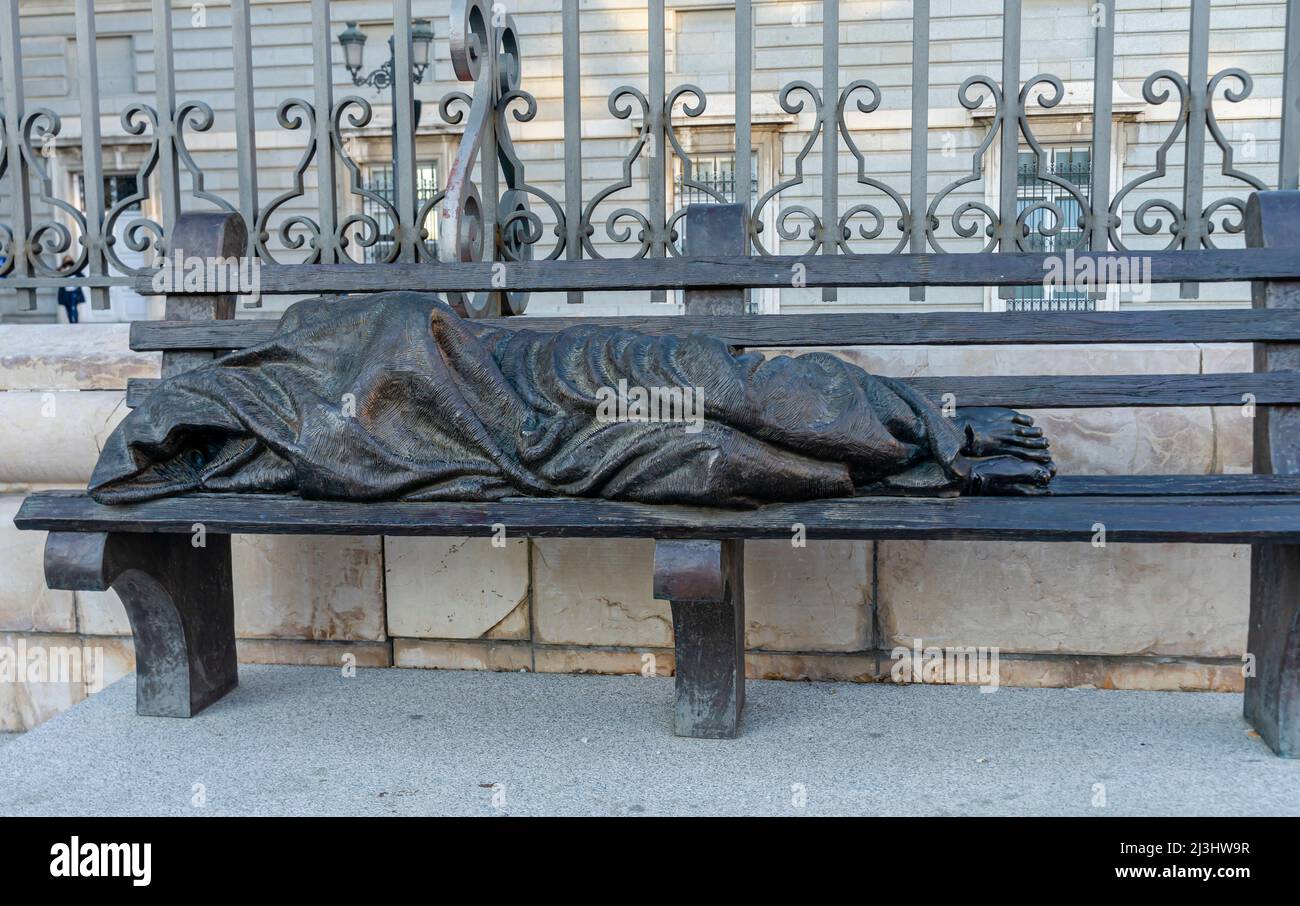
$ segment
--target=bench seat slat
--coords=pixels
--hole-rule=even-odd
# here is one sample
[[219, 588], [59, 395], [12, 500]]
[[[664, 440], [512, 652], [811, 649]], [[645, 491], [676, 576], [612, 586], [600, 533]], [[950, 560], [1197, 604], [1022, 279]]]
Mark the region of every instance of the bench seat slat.
[[[1300, 403], [1300, 373], [1279, 372], [1275, 373], [1239, 373], [1148, 375], [996, 376], [927, 377], [903, 379], [942, 406], [945, 394], [952, 394], [958, 406], [1005, 406], [1024, 409], [1189, 406], [1241, 406], [1249, 393], [1257, 405]], [[126, 400], [128, 406], [135, 407], [159, 384], [158, 379], [129, 379]]]
[[1108, 540], [1116, 542], [1300, 543], [1300, 496], [1263, 494], [1244, 499], [1229, 495], [906, 498], [875, 497], [816, 501], [743, 510], [651, 505], [587, 499], [515, 499], [492, 503], [370, 503], [311, 501], [289, 496], [196, 494], [126, 506], [100, 506], [83, 493], [51, 491], [28, 496], [14, 522], [19, 528], [67, 532], [148, 532], [191, 533], [197, 523], [211, 533], [487, 536], [500, 524], [516, 537], [790, 538], [796, 524], [803, 524], [810, 539], [946, 539], [1086, 541], [1093, 537], [1097, 522], [1105, 525]]
[[[680, 316], [544, 317], [489, 319], [489, 323], [541, 331], [553, 331], [580, 324], [614, 326], [656, 335], [682, 335], [697, 331], [717, 336], [732, 345], [749, 348], [866, 345], [984, 345], [1144, 343], [1226, 343], [1300, 340], [1300, 312], [1244, 309], [1187, 309], [1111, 312], [972, 313], [968, 312], [832, 313], [809, 315], [752, 315], [722, 318]], [[268, 340], [279, 323], [273, 319], [223, 321], [135, 321], [131, 327], [131, 349], [138, 351], [198, 349], [240, 349]]]

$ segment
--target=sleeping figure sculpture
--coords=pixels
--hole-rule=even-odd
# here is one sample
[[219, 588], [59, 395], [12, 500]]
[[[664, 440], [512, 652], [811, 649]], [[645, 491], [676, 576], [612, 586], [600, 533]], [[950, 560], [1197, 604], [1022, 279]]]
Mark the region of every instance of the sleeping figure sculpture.
[[[577, 496], [665, 504], [734, 506], [875, 494], [1045, 494], [1055, 470], [1045, 437], [1028, 416], [1001, 408], [958, 409], [949, 416], [912, 388], [822, 353], [766, 358], [756, 353], [737, 354], [720, 340], [702, 335], [656, 336], [598, 324], [545, 332], [463, 319], [433, 294], [393, 292], [346, 304], [313, 298], [291, 306], [271, 339], [165, 380], [111, 433], [88, 487], [100, 503], [119, 504], [196, 491], [289, 493], [312, 499], [488, 501], [520, 496]], [[646, 401], [682, 406], [670, 414]]]

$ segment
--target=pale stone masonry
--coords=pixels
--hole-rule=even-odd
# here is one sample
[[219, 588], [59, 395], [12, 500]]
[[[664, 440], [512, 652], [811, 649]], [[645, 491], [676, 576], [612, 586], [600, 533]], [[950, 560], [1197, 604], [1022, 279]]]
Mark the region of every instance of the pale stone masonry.
[[[746, 543], [748, 670], [753, 677], [888, 681], [897, 646], [998, 646], [1002, 683], [1009, 685], [1090, 685], [1110, 688], [1240, 690], [1247, 614], [1249, 548], [1234, 546], [812, 541], [801, 549], [781, 540]], [[507, 539], [503, 547], [488, 539], [235, 536], [233, 547], [239, 653], [245, 662], [610, 673], [672, 672], [670, 605], [651, 596], [653, 547], [650, 541]], [[16, 531], [11, 522], [23, 495], [34, 487], [84, 486], [104, 436], [123, 414], [122, 390], [128, 378], [158, 375], [158, 355], [130, 353], [122, 325], [0, 326], [0, 645], [82, 646], [100, 650], [108, 682], [133, 668], [125, 611], [114, 594], [48, 590], [41, 572], [42, 533]], [[1073, 473], [1235, 473], [1249, 470], [1250, 420], [1237, 409], [1194, 408], [1036, 412], [1058, 446], [1062, 471]], [[901, 375], [949, 375], [993, 367], [1010, 374], [1186, 372], [1249, 370], [1249, 350], [1240, 346], [1165, 345], [1148, 347], [1031, 347], [994, 353], [958, 347], [883, 347], [836, 350], [857, 363]], [[29, 728], [85, 697], [85, 684], [0, 682], [0, 731]], [[31, 339], [57, 329], [44, 355]]]

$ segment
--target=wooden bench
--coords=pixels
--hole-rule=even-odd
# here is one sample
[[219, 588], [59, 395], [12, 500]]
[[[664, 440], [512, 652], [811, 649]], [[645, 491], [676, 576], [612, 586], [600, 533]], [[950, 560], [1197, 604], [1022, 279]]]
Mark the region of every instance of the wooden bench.
[[[744, 287], [788, 285], [796, 267], [808, 286], [1005, 285], [1042, 282], [1043, 255], [846, 256], [743, 258], [741, 218], [736, 206], [696, 206], [688, 216], [691, 257], [651, 261], [520, 262], [504, 268], [509, 290], [685, 289], [686, 316], [619, 319], [626, 326], [657, 333], [707, 331], [740, 348], [886, 344], [1256, 343], [1254, 374], [926, 378], [911, 382], [936, 398], [953, 393], [959, 406], [996, 405], [1025, 408], [1254, 405], [1254, 475], [1059, 476], [1051, 496], [1036, 498], [854, 498], [736, 510], [645, 505], [589, 499], [513, 499], [495, 503], [317, 502], [276, 495], [195, 494], [126, 506], [102, 506], [81, 492], [53, 491], [30, 495], [15, 520], [22, 529], [49, 531], [44, 567], [51, 588], [116, 589], [130, 616], [136, 646], [139, 714], [191, 716], [232, 689], [237, 683], [230, 552], [231, 533], [488, 536], [501, 523], [517, 538], [655, 538], [654, 595], [671, 602], [676, 652], [676, 733], [700, 737], [736, 736], [744, 697], [744, 540], [788, 537], [801, 524], [809, 539], [973, 539], [1088, 542], [1101, 522], [1109, 542], [1249, 543], [1253, 546], [1249, 649], [1255, 663], [1245, 680], [1245, 715], [1278, 754], [1300, 756], [1300, 251], [1300, 193], [1270, 192], [1251, 197], [1247, 218], [1248, 250], [1154, 253], [1149, 258], [1154, 282], [1254, 280], [1252, 309], [1015, 314], [937, 313], [746, 316], [743, 312]], [[235, 319], [232, 296], [168, 295], [164, 321], [132, 324], [132, 349], [162, 351], [164, 378], [267, 338], [275, 322]], [[468, 291], [500, 287], [500, 273], [488, 263], [263, 267], [263, 293], [350, 293], [397, 289]], [[241, 220], [229, 214], [186, 214], [179, 220], [172, 247], [196, 256], [241, 255], [246, 245]], [[584, 319], [528, 318], [521, 326], [552, 331]], [[127, 400], [137, 402], [151, 381], [131, 385]], [[205, 547], [191, 539], [200, 524], [207, 535]]]

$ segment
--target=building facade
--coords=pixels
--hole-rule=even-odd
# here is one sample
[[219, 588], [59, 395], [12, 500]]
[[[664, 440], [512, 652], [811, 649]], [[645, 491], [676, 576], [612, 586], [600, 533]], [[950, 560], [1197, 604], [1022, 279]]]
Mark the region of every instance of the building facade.
[[[996, 129], [1005, 44], [1003, 0], [928, 2], [923, 157], [914, 155], [917, 5], [903, 0], [825, 3], [753, 0], [748, 126], [751, 149], [747, 188], [737, 171], [736, 5], [712, 0], [671, 0], [664, 4], [662, 41], [651, 41], [651, 10], [622, 0], [579, 2], [576, 93], [580, 115], [579, 208], [601, 199], [583, 218], [594, 254], [617, 256], [637, 252], [639, 226], [628, 210], [672, 220], [690, 202], [748, 195], [758, 224], [754, 251], [792, 255], [825, 250], [831, 227], [817, 237], [817, 216], [843, 231], [836, 252], [975, 251], [990, 241], [985, 207], [998, 211], [1005, 167], [1014, 167], [1014, 209], [1024, 216], [1029, 251], [1064, 251], [1082, 238], [1079, 216], [1102, 175], [1127, 249], [1163, 248], [1177, 225], [1184, 200], [1185, 160], [1194, 139], [1201, 160], [1204, 231], [1221, 247], [1241, 242], [1233, 203], [1257, 186], [1277, 187], [1285, 13], [1283, 2], [1205, 2], [1209, 118], [1193, 125], [1183, 109], [1196, 67], [1195, 7], [1186, 0], [1121, 0], [1112, 7], [1087, 0], [1014, 0], [1024, 120], [1012, 162]], [[82, 98], [96, 94], [102, 150], [99, 173], [115, 258], [107, 271], [119, 278], [157, 257], [149, 224], [165, 220], [162, 166], [145, 173], [158, 131], [143, 108], [175, 108], [179, 210], [241, 207], [239, 99], [250, 99], [255, 176], [250, 227], [266, 232], [265, 257], [284, 262], [301, 261], [312, 240], [302, 221], [318, 215], [322, 172], [332, 181], [336, 224], [348, 223], [341, 260], [380, 261], [389, 255], [394, 188], [391, 90], [354, 83], [338, 38], [352, 22], [366, 39], [359, 78], [387, 61], [395, 5], [381, 0], [259, 0], [247, 4], [251, 84], [238, 84], [235, 12], [228, 3], [172, 4], [170, 65], [160, 74], [150, 0], [94, 3], [96, 73], [88, 79], [79, 70], [74, 0], [20, 0], [24, 109], [58, 115], [57, 135], [38, 117], [28, 138], [39, 162], [31, 177], [31, 219], [63, 224], [78, 252], [78, 227], [68, 208], [85, 211]], [[529, 186], [567, 207], [564, 35], [560, 0], [502, 0], [492, 16], [510, 15], [519, 34], [521, 87], [536, 99], [535, 117], [508, 125]], [[414, 0], [411, 15], [433, 27], [430, 64], [413, 89], [416, 199], [423, 208], [445, 184], [465, 129], [462, 105], [439, 103], [474, 86], [458, 80], [449, 54], [450, 3]], [[1006, 293], [955, 288], [929, 291], [928, 307], [973, 309], [1110, 308], [1177, 298], [1178, 288], [1086, 295], [1037, 287]], [[754, 292], [754, 310], [788, 312], [920, 301], [890, 290], [831, 293], [794, 288]], [[564, 296], [534, 298], [529, 313], [671, 311], [673, 294], [593, 293], [577, 311]], [[1097, 35], [1113, 17], [1109, 138], [1101, 161], [1093, 147]], [[328, 73], [336, 126], [331, 166], [323, 170], [311, 147], [320, 73]], [[646, 135], [644, 98], [655, 80], [660, 47], [668, 113], [661, 166]], [[53, 288], [42, 287], [32, 299], [0, 292], [5, 320], [50, 320], [56, 313]], [[924, 160], [923, 200], [937, 221], [919, 248], [908, 241], [901, 221], [918, 206], [913, 163]], [[108, 309], [83, 312], [91, 320], [149, 317], [150, 302], [120, 284]], [[534, 195], [532, 207], [543, 229], [534, 254], [542, 257], [554, 242], [552, 209]], [[1199, 303], [1241, 303], [1247, 298], [1244, 286], [1202, 287]], [[313, 41], [313, 6], [328, 13], [328, 66]], [[438, 249], [437, 204], [422, 211], [428, 250]], [[826, 44], [838, 35], [834, 90], [826, 91]], [[832, 190], [823, 175], [828, 151], [837, 158]], [[273, 314], [286, 300], [272, 300], [247, 316]], [[375, 244], [364, 246], [367, 215], [375, 218]], [[169, 101], [160, 101], [159, 78], [175, 84]]]

